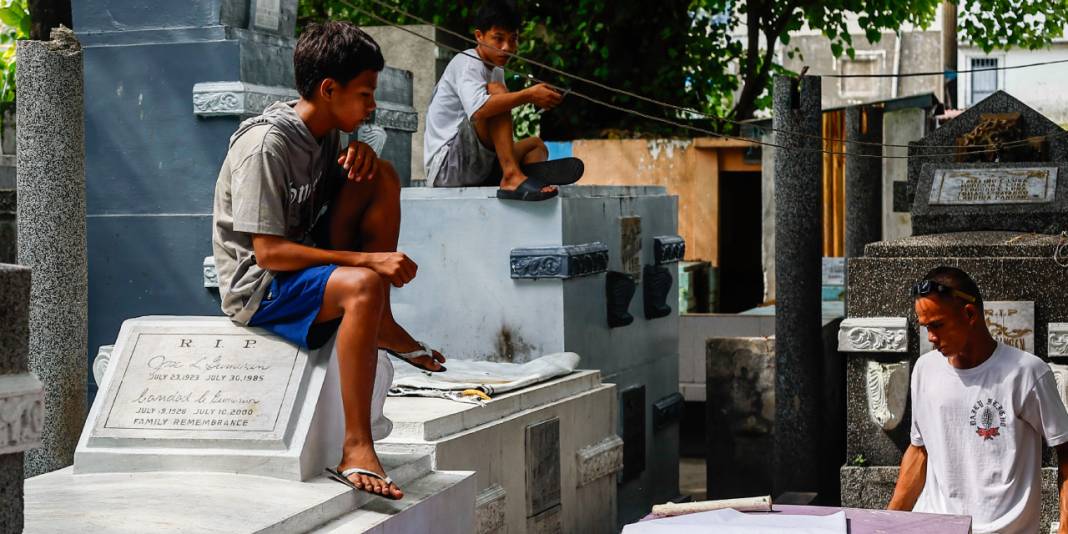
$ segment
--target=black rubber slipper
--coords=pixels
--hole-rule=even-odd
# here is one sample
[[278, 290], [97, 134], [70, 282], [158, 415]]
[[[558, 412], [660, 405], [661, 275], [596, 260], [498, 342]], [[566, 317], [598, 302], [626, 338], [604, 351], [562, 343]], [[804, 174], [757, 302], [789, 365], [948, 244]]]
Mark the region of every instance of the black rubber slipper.
[[546, 186], [546, 184], [528, 176], [527, 180], [523, 182], [514, 190], [510, 190], [498, 189], [496, 194], [498, 199], [507, 200], [530, 201], [540, 201], [549, 199], [558, 195], [558, 189], [551, 192], [544, 192], [540, 190]]
[[554, 160], [522, 165], [519, 169], [527, 176], [545, 184], [559, 186], [572, 184], [580, 180], [584, 173], [584, 164], [582, 160], [574, 157], [568, 157]]

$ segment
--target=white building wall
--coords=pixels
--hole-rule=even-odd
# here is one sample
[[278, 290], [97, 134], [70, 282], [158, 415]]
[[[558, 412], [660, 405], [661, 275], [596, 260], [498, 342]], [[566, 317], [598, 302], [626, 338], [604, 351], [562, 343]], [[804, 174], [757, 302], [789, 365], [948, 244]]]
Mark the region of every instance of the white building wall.
[[[1004, 90], [1010, 94], [1062, 126], [1068, 126], [1068, 63], [998, 71], [998, 89]], [[1068, 40], [1062, 39], [1054, 43], [1048, 49], [1028, 50], [993, 51], [988, 55], [980, 49], [961, 43], [958, 49], [958, 70], [971, 70], [972, 58], [997, 58], [999, 67], [1009, 67], [1020, 65], [1059, 60], [1068, 60]], [[958, 98], [964, 108], [969, 107], [975, 104], [972, 100], [972, 82], [973, 74], [962, 74], [958, 84]]]

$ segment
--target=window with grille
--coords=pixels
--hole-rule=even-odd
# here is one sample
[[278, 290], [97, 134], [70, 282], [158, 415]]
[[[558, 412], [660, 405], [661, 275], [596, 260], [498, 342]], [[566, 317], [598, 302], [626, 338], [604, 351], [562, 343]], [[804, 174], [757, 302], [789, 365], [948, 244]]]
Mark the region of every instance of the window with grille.
[[[998, 90], [998, 70], [986, 70], [988, 71], [975, 72], [971, 73], [971, 103], [975, 104]], [[996, 69], [998, 66], [998, 58], [972, 58], [970, 66], [971, 70], [984, 69]]]

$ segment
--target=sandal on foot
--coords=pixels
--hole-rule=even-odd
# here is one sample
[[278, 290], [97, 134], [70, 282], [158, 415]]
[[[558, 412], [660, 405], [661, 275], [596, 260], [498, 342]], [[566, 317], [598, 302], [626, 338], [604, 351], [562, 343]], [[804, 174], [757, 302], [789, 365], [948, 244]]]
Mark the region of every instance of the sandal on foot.
[[547, 192], [541, 191], [547, 185], [531, 177], [528, 177], [525, 181], [520, 184], [516, 189], [512, 190], [498, 189], [496, 194], [497, 198], [504, 200], [533, 201], [540, 201], [549, 199], [557, 196], [558, 190]]
[[[399, 353], [389, 348], [379, 347], [382, 350], [395, 357], [400, 359], [413, 366], [427, 372], [442, 372], [447, 369], [437, 361], [434, 356], [433, 351], [428, 345], [421, 341], [417, 341], [421, 348], [407, 352]], [[424, 356], [428, 357], [433, 361], [437, 362], [440, 368], [435, 370], [416, 363], [414, 360]]]
[[[381, 475], [372, 471], [360, 468], [351, 468], [339, 473], [338, 469], [329, 468], [324, 469], [330, 478], [349, 487], [354, 490], [359, 491], [393, 500], [399, 500], [399, 498], [393, 496], [392, 492], [388, 491], [390, 485], [395, 485], [390, 477]], [[380, 494], [375, 492], [369, 488], [361, 488], [356, 486], [348, 477], [354, 474], [358, 474], [377, 479], [385, 483], [387, 487], [387, 494]]]
[[582, 160], [574, 157], [568, 157], [559, 159], [521, 165], [520, 170], [527, 176], [545, 184], [558, 186], [574, 184], [584, 175], [584, 164]]

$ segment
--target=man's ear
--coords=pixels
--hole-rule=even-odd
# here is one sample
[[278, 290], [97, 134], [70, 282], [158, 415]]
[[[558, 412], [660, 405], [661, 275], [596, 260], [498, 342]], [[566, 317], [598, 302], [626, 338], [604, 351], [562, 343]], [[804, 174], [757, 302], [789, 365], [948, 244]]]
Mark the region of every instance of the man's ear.
[[480, 42], [482, 41], [484, 37], [484, 33], [480, 30], [479, 29], [475, 29], [474, 34], [475, 39]]
[[985, 319], [979, 311], [978, 307], [973, 303], [966, 303], [963, 308], [964, 312], [969, 324], [975, 326], [977, 321], [985, 321]]

